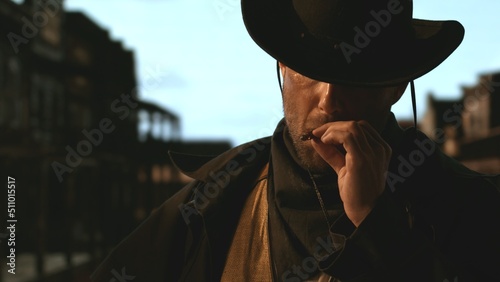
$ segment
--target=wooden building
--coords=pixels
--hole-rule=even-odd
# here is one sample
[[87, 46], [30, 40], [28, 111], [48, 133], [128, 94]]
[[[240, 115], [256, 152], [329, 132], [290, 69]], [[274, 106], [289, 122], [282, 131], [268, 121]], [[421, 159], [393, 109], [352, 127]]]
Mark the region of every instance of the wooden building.
[[[168, 110], [140, 100], [133, 53], [123, 48], [121, 43], [110, 39], [109, 33], [97, 25], [82, 13], [64, 11], [62, 0], [29, 1], [19, 4], [9, 0], [0, 0], [0, 33], [6, 35], [0, 41], [0, 170], [4, 179], [10, 176], [16, 178], [16, 219], [16, 254], [19, 261], [30, 261], [16, 272], [17, 281], [77, 281], [82, 265], [88, 271], [120, 241], [148, 216], [150, 212], [189, 180], [177, 171], [168, 157], [168, 149], [191, 150], [207, 154], [217, 154], [230, 148], [230, 142], [188, 142], [181, 140], [179, 118]], [[6, 255], [0, 257], [1, 281], [6, 281]], [[139, 131], [141, 122], [150, 126], [145, 130]], [[0, 214], [0, 222], [6, 222], [6, 212]], [[2, 254], [7, 252], [6, 244], [0, 244]], [[160, 134], [156, 134], [155, 128], [160, 128]]]
[[464, 136], [461, 142], [459, 158], [465, 165], [475, 170], [490, 174], [500, 174], [500, 76], [500, 72], [495, 73], [485, 74], [480, 76], [476, 85], [463, 88], [464, 94], [464, 104], [465, 110], [463, 116], [463, 120]]
[[449, 101], [436, 100], [432, 95], [429, 96], [427, 111], [421, 123], [421, 130], [437, 142], [445, 153], [455, 158], [471, 169], [487, 174], [500, 174], [500, 72], [479, 75], [476, 85], [462, 87], [462, 94], [460, 99]]

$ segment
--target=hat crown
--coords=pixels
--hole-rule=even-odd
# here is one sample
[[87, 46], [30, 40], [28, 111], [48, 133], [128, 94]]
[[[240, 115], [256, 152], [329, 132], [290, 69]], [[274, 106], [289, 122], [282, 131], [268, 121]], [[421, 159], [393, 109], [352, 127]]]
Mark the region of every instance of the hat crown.
[[411, 25], [413, 10], [412, 0], [292, 0], [293, 7], [298, 17], [309, 33], [318, 38], [326, 38], [335, 41], [351, 42], [357, 28], [363, 30], [370, 24], [376, 23], [382, 26], [386, 31], [383, 32], [386, 36], [391, 34], [395, 37], [405, 37], [413, 32]]
[[413, 0], [241, 0], [243, 20], [252, 39], [271, 56], [297, 72], [316, 80], [337, 84], [371, 87], [392, 86], [418, 78], [441, 64], [461, 44], [464, 34], [464, 28], [459, 22], [452, 20], [445, 21], [413, 19]]

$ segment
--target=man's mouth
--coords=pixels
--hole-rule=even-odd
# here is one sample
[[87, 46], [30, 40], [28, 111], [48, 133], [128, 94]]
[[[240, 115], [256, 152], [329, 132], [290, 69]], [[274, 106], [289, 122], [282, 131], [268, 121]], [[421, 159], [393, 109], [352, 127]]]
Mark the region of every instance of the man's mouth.
[[[319, 139], [318, 137], [312, 134], [312, 131], [308, 131], [310, 132], [304, 134], [300, 136], [300, 140], [302, 141], [306, 141], [314, 139]], [[346, 151], [343, 145], [335, 145], [338, 151], [344, 155], [346, 155]]]

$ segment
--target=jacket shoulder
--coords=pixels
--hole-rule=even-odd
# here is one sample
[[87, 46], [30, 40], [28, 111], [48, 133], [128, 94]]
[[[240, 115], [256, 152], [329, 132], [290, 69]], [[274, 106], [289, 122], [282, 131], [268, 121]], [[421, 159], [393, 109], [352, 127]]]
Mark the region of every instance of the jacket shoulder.
[[440, 151], [438, 154], [438, 160], [445, 173], [450, 177], [455, 180], [455, 184], [462, 186], [468, 184], [474, 183], [480, 186], [486, 186], [491, 188], [495, 188], [500, 194], [500, 174], [486, 174], [478, 172], [468, 168], [464, 165], [460, 163], [455, 159], [446, 155]]
[[233, 148], [217, 156], [211, 156], [195, 155], [171, 151], [169, 151], [169, 155], [173, 164], [183, 173], [192, 178], [197, 180], [206, 181], [209, 177], [210, 172], [223, 170], [229, 163], [236, 164], [240, 164], [250, 162], [257, 157], [260, 153], [268, 152], [270, 148], [271, 137], [264, 137], [243, 144]]

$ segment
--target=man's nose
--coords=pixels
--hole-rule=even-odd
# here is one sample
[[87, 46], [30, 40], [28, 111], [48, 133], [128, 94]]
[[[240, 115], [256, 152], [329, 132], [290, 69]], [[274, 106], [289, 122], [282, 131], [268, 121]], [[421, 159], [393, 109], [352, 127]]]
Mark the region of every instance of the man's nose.
[[320, 99], [318, 106], [320, 110], [327, 114], [331, 114], [337, 109], [339, 104], [338, 97], [337, 88], [336, 90], [335, 85], [328, 83], [324, 83], [321, 88], [321, 92]]

